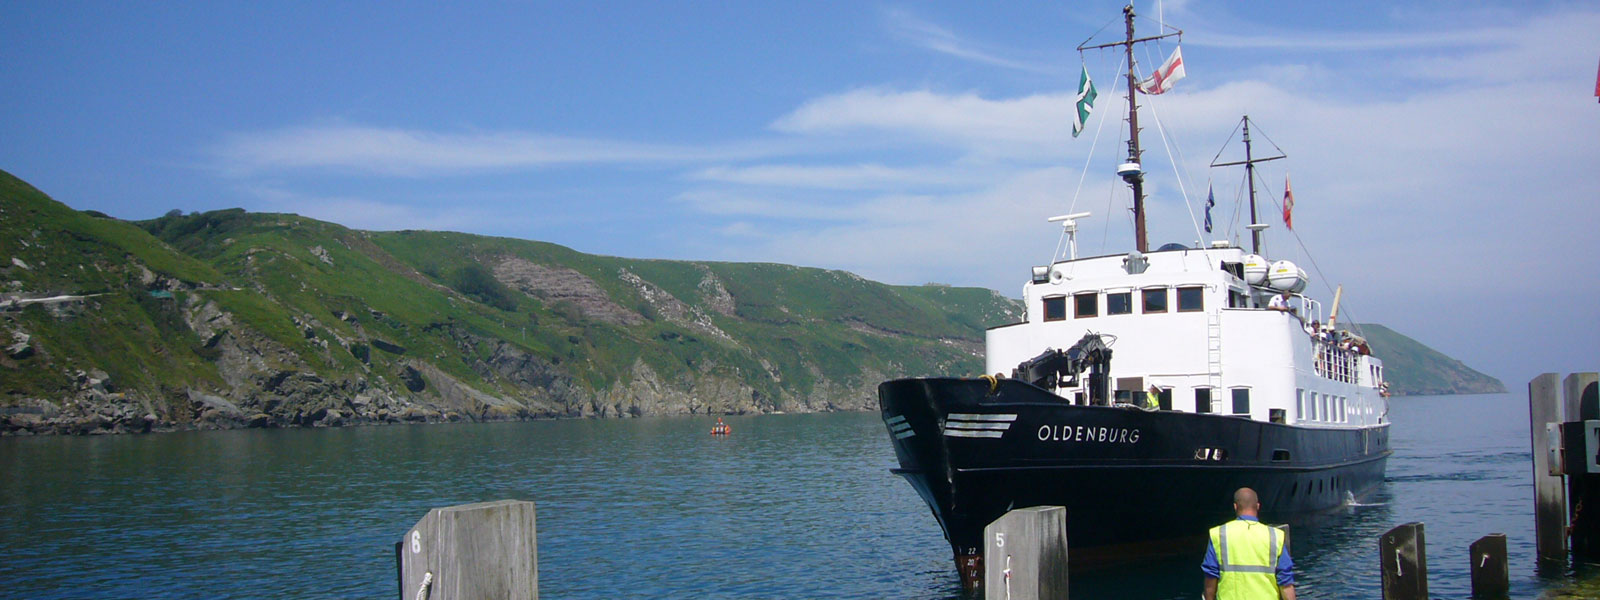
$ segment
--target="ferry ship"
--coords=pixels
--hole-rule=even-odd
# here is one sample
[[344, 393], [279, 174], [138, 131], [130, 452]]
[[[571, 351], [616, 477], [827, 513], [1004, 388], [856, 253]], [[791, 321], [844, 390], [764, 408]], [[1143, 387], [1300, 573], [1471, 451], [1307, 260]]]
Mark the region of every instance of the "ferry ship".
[[1182, 33], [1135, 38], [1132, 6], [1127, 7], [1126, 39], [1078, 50], [1118, 46], [1127, 52], [1129, 155], [1117, 173], [1132, 190], [1136, 248], [1124, 254], [1078, 258], [1075, 225], [1086, 213], [1054, 217], [1070, 240], [1064, 254], [1032, 269], [1023, 286], [1024, 320], [986, 331], [986, 374], [980, 377], [897, 379], [878, 386], [881, 410], [902, 474], [927, 504], [950, 543], [964, 588], [982, 587], [983, 528], [1013, 508], [1065, 506], [1073, 565], [1165, 552], [1200, 553], [1206, 529], [1232, 518], [1230, 494], [1241, 486], [1257, 490], [1267, 518], [1281, 520], [1334, 507], [1371, 491], [1382, 481], [1390, 452], [1383, 366], [1358, 335], [1337, 329], [1338, 291], [1325, 321], [1321, 302], [1307, 294], [1308, 274], [1292, 262], [1264, 258], [1254, 192], [1256, 163], [1282, 158], [1253, 156], [1248, 117], [1243, 120], [1245, 160], [1212, 166], [1244, 166], [1250, 183], [1251, 249], [1224, 240], [1190, 247], [1172, 243], [1150, 252], [1146, 244], [1133, 45]]

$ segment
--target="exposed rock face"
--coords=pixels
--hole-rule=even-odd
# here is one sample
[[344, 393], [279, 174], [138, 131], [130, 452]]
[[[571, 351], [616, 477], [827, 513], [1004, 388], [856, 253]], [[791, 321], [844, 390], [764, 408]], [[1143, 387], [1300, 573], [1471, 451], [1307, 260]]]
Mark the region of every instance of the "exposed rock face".
[[[709, 317], [697, 307], [689, 306], [661, 288], [643, 279], [626, 269], [622, 269], [619, 276], [623, 281], [633, 286], [636, 291], [657, 313], [670, 322], [730, 342], [733, 338], [715, 325]], [[729, 297], [729, 310], [731, 310], [731, 295]], [[726, 296], [726, 289], [721, 292]]]
[[426, 389], [427, 385], [420, 371], [414, 365], [406, 365], [400, 373], [400, 377], [407, 390], [414, 392], [420, 392]]
[[323, 247], [319, 245], [309, 247], [309, 252], [324, 263], [328, 265], [333, 265], [334, 263], [328, 251]]
[[493, 269], [494, 276], [502, 283], [529, 295], [552, 303], [565, 301], [573, 303], [585, 317], [602, 322], [625, 325], [633, 325], [645, 322], [642, 316], [615, 303], [605, 291], [590, 278], [573, 269], [542, 265], [519, 258], [503, 258]]
[[703, 276], [697, 287], [705, 296], [707, 305], [717, 313], [727, 316], [736, 315], [736, 306], [734, 298], [726, 289], [720, 280], [708, 269], [702, 268]]
[[12, 333], [13, 343], [5, 347], [5, 351], [7, 355], [14, 359], [24, 359], [33, 355], [34, 349], [31, 343], [31, 335], [21, 331], [16, 331]]

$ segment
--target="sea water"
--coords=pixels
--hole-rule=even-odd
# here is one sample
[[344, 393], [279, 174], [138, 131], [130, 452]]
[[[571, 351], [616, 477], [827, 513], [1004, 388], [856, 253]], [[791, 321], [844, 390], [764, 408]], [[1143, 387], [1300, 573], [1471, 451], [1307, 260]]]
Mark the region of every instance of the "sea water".
[[[708, 436], [712, 419], [701, 417], [176, 433], [159, 435], [0, 439], [0, 589], [20, 598], [393, 598], [398, 594], [392, 546], [429, 508], [507, 498], [536, 501], [540, 594], [547, 598], [960, 598], [960, 589], [947, 546], [930, 512], [907, 483], [889, 472], [895, 462], [885, 429], [876, 413], [728, 417], [732, 436]], [[1397, 524], [1420, 520], [1425, 526], [1432, 597], [1468, 598], [1468, 544], [1487, 533], [1507, 533], [1513, 597], [1531, 597], [1561, 579], [1541, 579], [1533, 569], [1531, 464], [1525, 398], [1513, 395], [1394, 398], [1388, 479], [1375, 494], [1293, 529], [1292, 548], [1302, 598], [1378, 598], [1377, 537]], [[1146, 561], [1072, 577], [1075, 598], [1199, 598], [1201, 547], [1192, 556]]]

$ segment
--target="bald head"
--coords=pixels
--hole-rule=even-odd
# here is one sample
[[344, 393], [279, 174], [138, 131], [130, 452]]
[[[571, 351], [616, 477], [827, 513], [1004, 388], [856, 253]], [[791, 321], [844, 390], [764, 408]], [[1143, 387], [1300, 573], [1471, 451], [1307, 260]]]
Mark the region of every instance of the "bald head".
[[1237, 490], [1233, 496], [1233, 506], [1235, 511], [1240, 515], [1246, 515], [1255, 516], [1259, 510], [1260, 507], [1258, 495], [1252, 488], [1244, 487]]

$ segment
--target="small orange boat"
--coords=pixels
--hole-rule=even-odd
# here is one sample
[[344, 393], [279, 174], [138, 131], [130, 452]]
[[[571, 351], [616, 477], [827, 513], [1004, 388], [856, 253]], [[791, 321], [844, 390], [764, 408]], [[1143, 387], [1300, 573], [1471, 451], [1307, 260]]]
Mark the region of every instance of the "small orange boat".
[[731, 427], [722, 421], [723, 420], [719, 417], [711, 429], [710, 434], [713, 435], [720, 435], [725, 436], [731, 434]]

